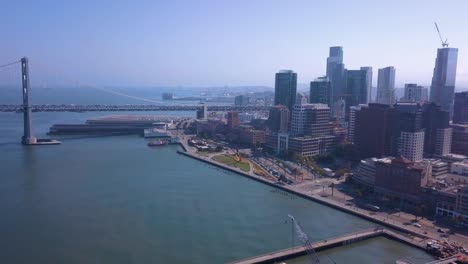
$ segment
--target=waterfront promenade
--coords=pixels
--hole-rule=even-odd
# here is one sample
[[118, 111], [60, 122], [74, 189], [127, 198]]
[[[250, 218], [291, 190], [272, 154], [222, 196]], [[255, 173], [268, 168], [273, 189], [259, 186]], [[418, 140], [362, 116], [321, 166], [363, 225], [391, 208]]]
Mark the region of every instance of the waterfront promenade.
[[[239, 169], [217, 162], [209, 155], [204, 156], [197, 153], [196, 150], [188, 145], [184, 136], [181, 141], [185, 151], [179, 151], [179, 153], [213, 165], [225, 169], [274, 187], [310, 200], [318, 202], [334, 208], [360, 217], [384, 226], [392, 228], [401, 232], [407, 234], [407, 238], [415, 243], [420, 243], [424, 244], [431, 240], [443, 240], [435, 227], [428, 228], [427, 231], [407, 224], [407, 219], [403, 217], [390, 219], [388, 214], [382, 213], [377, 213], [353, 206], [347, 205], [347, 200], [311, 192], [305, 188], [301, 188], [300, 185], [280, 185], [275, 182], [259, 176], [255, 175], [252, 171], [248, 172], [244, 172]], [[451, 240], [463, 246], [468, 245], [468, 239], [464, 236], [460, 235]]]

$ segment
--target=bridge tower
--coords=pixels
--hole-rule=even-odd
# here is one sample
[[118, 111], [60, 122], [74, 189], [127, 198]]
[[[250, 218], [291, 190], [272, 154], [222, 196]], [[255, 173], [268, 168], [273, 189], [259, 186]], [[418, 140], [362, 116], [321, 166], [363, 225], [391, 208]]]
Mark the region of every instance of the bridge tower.
[[31, 111], [31, 107], [29, 99], [30, 87], [29, 73], [28, 58], [24, 57], [21, 59], [22, 77], [23, 99], [23, 108], [24, 130], [24, 134], [22, 138], [22, 144], [29, 145], [36, 144], [37, 140], [32, 134]]

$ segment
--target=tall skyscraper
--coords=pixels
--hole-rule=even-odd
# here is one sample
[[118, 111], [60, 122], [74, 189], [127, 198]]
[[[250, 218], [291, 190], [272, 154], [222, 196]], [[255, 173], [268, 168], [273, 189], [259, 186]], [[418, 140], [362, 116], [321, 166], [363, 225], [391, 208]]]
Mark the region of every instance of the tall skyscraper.
[[394, 103], [395, 101], [395, 69], [392, 65], [388, 67], [384, 68], [378, 70], [378, 77], [377, 96], [376, 101], [377, 103], [390, 105]]
[[324, 77], [320, 77], [316, 79], [310, 83], [310, 87], [309, 102], [314, 104], [316, 103], [325, 104], [329, 106], [330, 108], [332, 107], [331, 100], [331, 83], [327, 77], [326, 76]]
[[366, 71], [366, 77], [367, 95], [367, 102], [365, 103], [372, 103], [372, 82], [373, 78], [372, 67], [361, 67], [360, 70], [362, 70]]
[[434, 102], [441, 105], [441, 109], [449, 112], [451, 118], [453, 114], [453, 106], [454, 96], [456, 77], [456, 73], [458, 52], [458, 48], [439, 48], [437, 53], [431, 87], [430, 94], [430, 101]]
[[343, 63], [343, 48], [338, 46], [334, 47], [330, 47], [329, 57], [327, 59], [327, 68], [326, 75], [330, 81], [331, 85], [331, 106], [333, 116], [337, 115], [334, 111], [336, 102], [344, 97], [344, 94], [346, 94], [346, 71], [345, 66]]
[[468, 92], [462, 92], [458, 93], [455, 93], [453, 120], [453, 123], [468, 123]]
[[274, 105], [286, 105], [291, 112], [292, 108], [296, 101], [297, 85], [297, 74], [291, 70], [282, 70], [276, 74], [275, 79], [275, 90]]
[[326, 75], [331, 79], [332, 76], [333, 78], [333, 72], [336, 66], [340, 64], [343, 64], [343, 48], [340, 46], [333, 46], [335, 47], [330, 47], [329, 53], [329, 57], [327, 59], [327, 66]]
[[420, 86], [416, 84], [405, 84], [404, 92], [404, 96], [402, 101], [407, 102], [424, 102], [428, 100], [428, 89], [424, 87]]
[[349, 108], [352, 106], [356, 106], [360, 104], [366, 104], [368, 99], [368, 70], [348, 70], [346, 73], [347, 78], [346, 79], [346, 94], [345, 98], [346, 104], [346, 115], [349, 116]]

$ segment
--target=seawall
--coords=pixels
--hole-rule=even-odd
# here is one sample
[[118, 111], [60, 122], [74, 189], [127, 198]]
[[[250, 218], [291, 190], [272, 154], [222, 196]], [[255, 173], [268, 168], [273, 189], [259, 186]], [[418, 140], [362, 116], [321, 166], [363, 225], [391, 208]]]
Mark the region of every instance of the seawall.
[[375, 218], [368, 214], [356, 211], [342, 205], [337, 204], [327, 201], [316, 196], [308, 195], [287, 187], [288, 186], [279, 185], [272, 182], [249, 174], [238, 170], [228, 166], [209, 160], [201, 158], [195, 155], [188, 152], [180, 151], [176, 152], [188, 157], [201, 161], [219, 168], [221, 168], [234, 173], [251, 179], [282, 190], [289, 193], [294, 194], [301, 197], [333, 208], [356, 216], [383, 226], [389, 227], [395, 230], [399, 231], [426, 239], [429, 239], [430, 237], [420, 233], [415, 232], [409, 229]]

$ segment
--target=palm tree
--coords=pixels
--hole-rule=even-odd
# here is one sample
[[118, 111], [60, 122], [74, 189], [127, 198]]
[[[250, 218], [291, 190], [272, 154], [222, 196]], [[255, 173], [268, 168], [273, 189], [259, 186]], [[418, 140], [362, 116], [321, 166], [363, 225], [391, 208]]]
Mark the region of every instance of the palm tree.
[[333, 181], [329, 186], [332, 190], [332, 197], [334, 194], [335, 183]]

